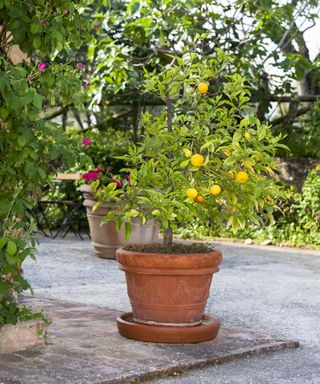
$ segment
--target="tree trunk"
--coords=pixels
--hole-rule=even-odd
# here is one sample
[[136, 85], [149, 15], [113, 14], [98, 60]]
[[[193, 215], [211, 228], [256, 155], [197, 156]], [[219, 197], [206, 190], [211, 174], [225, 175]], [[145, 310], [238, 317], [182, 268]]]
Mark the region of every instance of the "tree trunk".
[[163, 240], [164, 245], [172, 246], [173, 242], [173, 231], [171, 227], [170, 227], [166, 229], [165, 229], [164, 233]]

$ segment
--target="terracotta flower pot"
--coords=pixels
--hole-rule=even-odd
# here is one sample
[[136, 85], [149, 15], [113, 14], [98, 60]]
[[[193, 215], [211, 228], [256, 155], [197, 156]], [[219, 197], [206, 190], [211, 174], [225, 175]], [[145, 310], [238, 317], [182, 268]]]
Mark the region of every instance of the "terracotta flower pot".
[[218, 272], [222, 257], [221, 252], [214, 250], [207, 253], [189, 254], [166, 254], [146, 253], [127, 251], [122, 248], [117, 251], [117, 259], [120, 265], [120, 269], [124, 271], [126, 275], [128, 294], [131, 303], [134, 321], [139, 323], [180, 327], [191, 327], [199, 325], [204, 315], [204, 311], [209, 293], [213, 273]]
[[115, 259], [117, 249], [129, 243], [137, 243], [156, 242], [158, 239], [159, 229], [157, 225], [152, 222], [144, 225], [138, 222], [133, 225], [133, 229], [129, 239], [125, 240], [125, 233], [124, 228], [121, 228], [120, 233], [116, 228], [114, 220], [102, 225], [100, 224], [104, 216], [110, 211], [116, 209], [116, 203], [111, 201], [107, 204], [104, 204], [94, 211], [92, 208], [97, 202], [90, 185], [82, 185], [79, 190], [84, 193], [84, 197], [85, 199], [83, 203], [86, 209], [92, 243], [96, 254], [100, 257], [104, 258]]

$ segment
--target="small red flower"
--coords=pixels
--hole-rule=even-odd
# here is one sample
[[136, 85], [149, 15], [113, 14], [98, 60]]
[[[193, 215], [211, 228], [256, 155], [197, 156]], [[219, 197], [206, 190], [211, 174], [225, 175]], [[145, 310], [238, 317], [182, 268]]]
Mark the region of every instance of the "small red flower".
[[82, 179], [88, 182], [95, 181], [97, 180], [99, 176], [97, 172], [93, 171], [86, 173], [82, 175]]
[[85, 82], [84, 86], [85, 84], [85, 87], [89, 88], [91, 85], [91, 83], [89, 82]]
[[92, 141], [88, 138], [84, 138], [82, 141], [83, 146], [89, 146], [91, 142]]
[[94, 24], [93, 28], [97, 30], [99, 29], [101, 25], [97, 23], [98, 24]]
[[79, 62], [79, 63], [76, 64], [76, 66], [79, 70], [83, 70], [85, 66], [84, 63]]
[[45, 63], [39, 63], [38, 65], [38, 69], [40, 72], [44, 72], [47, 68], [47, 64]]
[[47, 19], [41, 19], [40, 22], [42, 25], [47, 25]]
[[117, 187], [117, 188], [121, 188], [123, 185], [123, 184], [121, 180], [118, 180], [114, 178], [112, 180], [113, 183], [116, 183]]

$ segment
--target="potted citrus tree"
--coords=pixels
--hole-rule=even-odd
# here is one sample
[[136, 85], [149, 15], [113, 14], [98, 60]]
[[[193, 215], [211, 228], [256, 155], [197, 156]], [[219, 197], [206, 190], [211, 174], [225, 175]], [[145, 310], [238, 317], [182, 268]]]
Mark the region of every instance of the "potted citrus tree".
[[[141, 119], [146, 132], [143, 143], [138, 146], [132, 145], [123, 159], [133, 167], [125, 169], [131, 176], [131, 188], [114, 196], [119, 202], [118, 211], [109, 212], [104, 220], [122, 220], [129, 235], [132, 221], [139, 218], [143, 223], [151, 219], [158, 222], [163, 232], [163, 244], [130, 245], [117, 250], [117, 260], [125, 273], [132, 312], [117, 319], [120, 334], [133, 339], [160, 342], [198, 342], [214, 338], [218, 332], [219, 322], [215, 317], [203, 315], [213, 274], [217, 272], [222, 259], [221, 252], [202, 244], [173, 244], [173, 233], [175, 228], [198, 217], [204, 221], [209, 217], [220, 223], [231, 226], [234, 231], [244, 227], [249, 220], [262, 220], [263, 216], [271, 216], [274, 195], [280, 192], [271, 177], [275, 164], [273, 156], [281, 138], [272, 136], [269, 127], [260, 123], [248, 106], [250, 95], [245, 79], [237, 73], [232, 74], [232, 59], [219, 49], [210, 57], [202, 57], [188, 46], [183, 57], [174, 57], [167, 69], [159, 75], [146, 73], [146, 91], [157, 94], [166, 106], [154, 114], [144, 113]], [[101, 200], [107, 198], [113, 193], [108, 186], [100, 195]]]

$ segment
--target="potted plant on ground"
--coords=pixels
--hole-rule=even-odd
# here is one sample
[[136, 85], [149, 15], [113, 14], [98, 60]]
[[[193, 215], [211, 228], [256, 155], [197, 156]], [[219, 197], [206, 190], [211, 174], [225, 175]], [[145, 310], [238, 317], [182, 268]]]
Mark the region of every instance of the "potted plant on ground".
[[271, 216], [274, 195], [280, 192], [270, 176], [275, 163], [272, 157], [281, 138], [272, 136], [269, 127], [260, 123], [254, 114], [248, 114], [250, 93], [243, 77], [238, 74], [231, 74], [233, 69], [231, 57], [218, 49], [213, 56], [202, 57], [189, 47], [185, 47], [184, 56], [174, 57], [167, 69], [159, 75], [147, 74], [146, 90], [157, 94], [166, 106], [157, 114], [144, 113], [141, 118], [145, 131], [144, 141], [140, 146], [132, 145], [123, 159], [133, 167], [123, 170], [131, 175], [131, 187], [115, 196], [108, 186], [100, 192], [99, 199], [106, 199], [111, 196], [118, 200], [118, 210], [109, 212], [104, 220], [122, 220], [129, 235], [132, 221], [138, 218], [143, 222], [156, 219], [163, 231], [163, 244], [130, 245], [117, 250], [117, 258], [121, 269], [125, 272], [132, 313], [124, 315], [118, 319], [118, 327], [121, 334], [132, 339], [160, 342], [197, 342], [215, 338], [220, 324], [216, 318], [203, 315], [210, 288], [212, 274], [218, 271], [222, 253], [202, 244], [173, 244], [173, 232], [176, 227], [197, 217], [205, 220], [209, 216], [232, 227], [234, 231], [245, 226], [248, 220], [262, 220], [263, 216]]
[[[148, 242], [154, 242], [158, 240], [159, 228], [157, 224], [153, 221], [143, 224], [138, 219], [133, 225], [133, 229], [128, 239], [126, 239], [124, 226], [121, 226], [121, 220], [110, 220], [102, 224], [102, 220], [108, 213], [116, 210], [117, 203], [114, 199], [118, 194], [125, 191], [130, 185], [130, 174], [125, 174], [122, 178], [118, 175], [113, 175], [111, 166], [104, 168], [98, 167], [82, 175], [83, 184], [81, 185], [80, 190], [84, 195], [84, 200], [83, 204], [86, 208], [87, 217], [89, 225], [92, 242], [95, 252], [99, 257], [113, 259], [116, 257], [116, 250], [129, 242], [139, 243]], [[100, 189], [107, 184], [107, 190], [109, 194], [109, 198], [102, 203], [98, 203], [97, 197]]]

